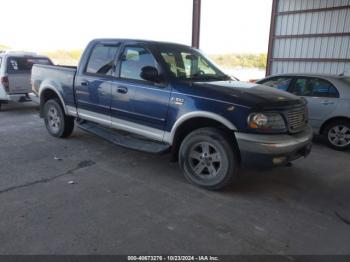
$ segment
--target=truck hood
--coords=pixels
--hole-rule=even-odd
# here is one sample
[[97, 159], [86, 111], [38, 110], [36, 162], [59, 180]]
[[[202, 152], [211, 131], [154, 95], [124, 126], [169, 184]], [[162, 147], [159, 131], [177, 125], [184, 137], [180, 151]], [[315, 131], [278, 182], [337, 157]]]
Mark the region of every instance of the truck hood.
[[217, 81], [213, 82], [193, 82], [193, 90], [199, 91], [202, 95], [204, 94], [208, 97], [238, 104], [249, 107], [264, 108], [271, 108], [292, 106], [296, 106], [305, 104], [304, 100], [290, 93], [266, 86], [265, 85], [255, 84], [237, 81]]

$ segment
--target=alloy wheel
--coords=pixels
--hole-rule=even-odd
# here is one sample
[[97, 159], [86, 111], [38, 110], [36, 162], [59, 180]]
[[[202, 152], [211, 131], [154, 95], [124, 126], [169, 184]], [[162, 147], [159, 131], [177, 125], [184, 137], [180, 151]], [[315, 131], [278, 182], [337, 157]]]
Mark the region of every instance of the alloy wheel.
[[190, 166], [194, 173], [199, 177], [203, 179], [208, 178], [216, 177], [222, 165], [222, 158], [219, 152], [216, 147], [212, 144], [207, 142], [201, 142], [194, 145], [190, 150], [189, 159]]
[[53, 133], [58, 133], [60, 129], [61, 123], [61, 118], [59, 114], [57, 109], [53, 106], [51, 106], [48, 111], [47, 116], [48, 123], [49, 127]]
[[328, 138], [329, 140], [334, 146], [339, 147], [345, 147], [349, 145], [350, 143], [350, 128], [344, 125], [337, 125], [328, 130]]

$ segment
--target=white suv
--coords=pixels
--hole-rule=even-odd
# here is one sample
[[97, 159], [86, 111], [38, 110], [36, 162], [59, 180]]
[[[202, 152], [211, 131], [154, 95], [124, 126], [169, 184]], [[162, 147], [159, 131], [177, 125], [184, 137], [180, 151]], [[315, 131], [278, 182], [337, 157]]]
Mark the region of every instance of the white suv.
[[34, 53], [24, 52], [17, 52], [11, 51], [1, 52], [0, 50], [0, 111], [1, 109], [1, 105], [10, 101], [21, 102], [30, 101], [29, 96], [28, 96], [31, 91], [31, 85], [30, 81], [31, 75], [31, 69], [34, 64], [43, 64], [52, 65], [52, 61], [47, 57], [38, 55]]

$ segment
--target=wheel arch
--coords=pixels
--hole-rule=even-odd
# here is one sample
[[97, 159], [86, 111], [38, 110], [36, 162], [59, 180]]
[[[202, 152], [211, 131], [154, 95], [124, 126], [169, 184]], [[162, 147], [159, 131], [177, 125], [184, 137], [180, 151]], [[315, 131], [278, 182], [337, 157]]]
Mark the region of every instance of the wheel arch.
[[350, 118], [345, 116], [335, 116], [337, 117], [333, 117], [326, 120], [321, 126], [319, 130], [320, 130], [319, 133], [321, 135], [323, 134], [326, 128], [331, 122], [339, 120], [343, 120], [348, 121], [350, 122]]
[[186, 136], [193, 131], [200, 128], [207, 127], [215, 127], [225, 131], [232, 137], [232, 142], [238, 146], [236, 140], [234, 132], [238, 129], [229, 121], [223, 117], [219, 115], [213, 113], [207, 112], [192, 112], [179, 118], [175, 123], [171, 131], [165, 134], [164, 141], [168, 143], [172, 146], [172, 160], [177, 161], [178, 157], [178, 153], [181, 143]]
[[39, 94], [40, 100], [40, 116], [43, 117], [43, 111], [45, 102], [51, 99], [58, 98], [63, 109], [65, 114], [67, 114], [67, 109], [64, 102], [62, 95], [54, 87], [50, 86], [46, 86], [41, 89]]

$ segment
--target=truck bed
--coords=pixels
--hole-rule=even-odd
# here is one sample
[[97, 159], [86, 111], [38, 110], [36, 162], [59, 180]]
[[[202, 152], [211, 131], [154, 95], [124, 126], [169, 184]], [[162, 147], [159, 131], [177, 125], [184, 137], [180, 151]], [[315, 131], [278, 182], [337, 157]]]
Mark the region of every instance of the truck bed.
[[52, 88], [58, 91], [63, 101], [66, 105], [75, 106], [74, 83], [75, 76], [77, 71], [77, 67], [72, 66], [54, 65], [43, 65], [35, 64], [32, 69], [31, 80], [32, 85], [32, 89], [34, 93], [39, 94], [39, 89], [42, 90], [46, 88]]

